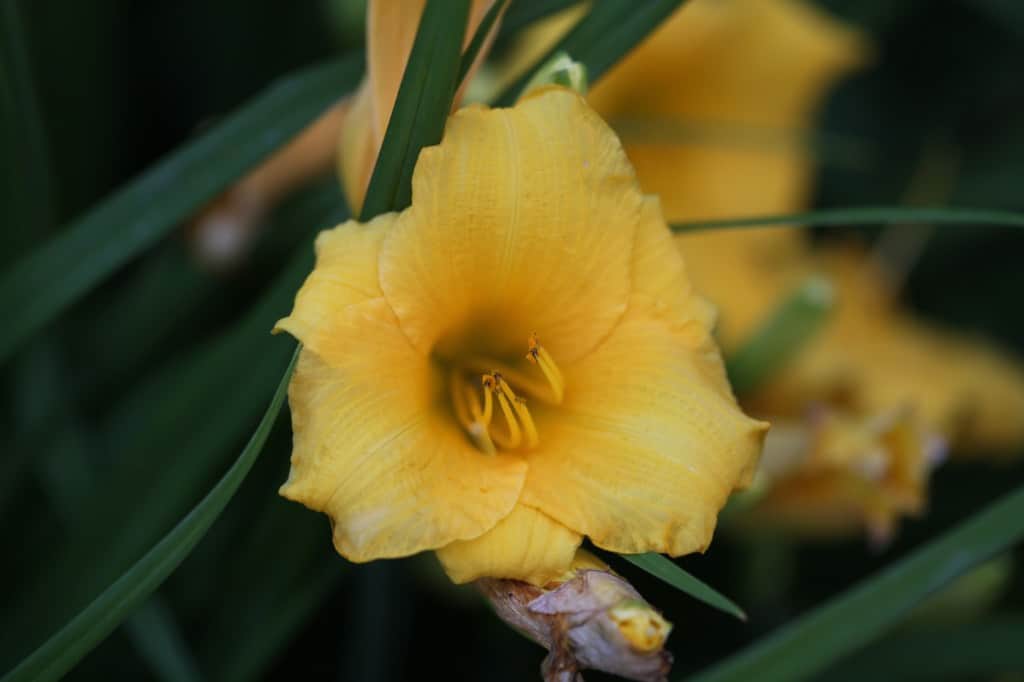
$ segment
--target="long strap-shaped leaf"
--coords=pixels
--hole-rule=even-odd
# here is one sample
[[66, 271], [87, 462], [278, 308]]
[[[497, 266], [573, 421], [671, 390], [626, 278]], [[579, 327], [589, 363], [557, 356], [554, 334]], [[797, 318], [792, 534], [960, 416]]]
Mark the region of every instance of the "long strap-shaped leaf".
[[486, 13], [466, 49], [461, 55], [459, 71], [456, 78], [456, 88], [460, 87], [467, 76], [482, 48], [492, 31], [496, 22], [508, 4], [511, 0], [496, 0]]
[[834, 298], [831, 284], [825, 278], [811, 277], [785, 297], [750, 337], [726, 358], [726, 367], [732, 388], [739, 396], [750, 392], [799, 353], [821, 328], [832, 308]]
[[355, 58], [303, 71], [276, 84], [251, 103], [165, 159], [63, 230], [59, 235], [22, 258], [0, 275], [0, 309], [4, 310], [4, 323], [0, 328], [0, 362], [4, 361], [21, 343], [117, 269], [170, 232], [200, 206], [295, 135], [343, 93], [356, 84], [362, 61]]
[[765, 639], [694, 678], [692, 682], [744, 682], [755, 679], [761, 682], [792, 681], [805, 679], [825, 669], [830, 663], [855, 650], [895, 624], [923, 599], [981, 562], [1024, 539], [1024, 488], [1021, 488], [881, 572]]
[[532, 24], [549, 16], [578, 4], [578, 0], [531, 0], [527, 1], [519, 0], [511, 4], [503, 19], [498, 39], [499, 41], [514, 36]]
[[[2, 162], [8, 187], [0, 189], [7, 205], [0, 205], [0, 219], [5, 220], [6, 234], [0, 236], [0, 245], [5, 245], [10, 240], [20, 247], [25, 238], [49, 229], [53, 211], [52, 203], [53, 197], [48, 144], [38, 100], [38, 93], [33, 77], [24, 27], [18, 2], [2, 2], [0, 6], [0, 104], [10, 117], [6, 124], [12, 127], [0, 132], [0, 136], [6, 135], [5, 155], [10, 155]], [[0, 254], [0, 261], [6, 261], [9, 254]]]
[[643, 554], [623, 554], [619, 556], [668, 584], [708, 605], [742, 620], [748, 620], [745, 612], [736, 604], [699, 579], [690, 574], [666, 557], [656, 553], [647, 553]]
[[735, 219], [698, 220], [671, 224], [673, 232], [686, 232], [724, 228], [763, 227], [777, 225], [802, 226], [863, 226], [908, 223], [928, 223], [940, 225], [986, 225], [1024, 228], [1024, 213], [1007, 211], [969, 208], [940, 207], [866, 206], [858, 207], [830, 209], [801, 213], [764, 215]]
[[266, 441], [284, 401], [288, 383], [298, 355], [297, 349], [261, 421], [237, 460], [201, 502], [160, 542], [76, 617], [12, 671], [3, 677], [0, 682], [39, 682], [59, 679], [99, 642], [112, 632], [188, 555], [224, 509], [248, 473]]
[[469, 12], [469, 0], [429, 0], [424, 9], [406, 68], [364, 201], [360, 217], [364, 221], [382, 213], [404, 209], [411, 202], [411, 178], [420, 151], [423, 147], [436, 144], [440, 141], [458, 82], [461, 62], [461, 47]]
[[997, 679], [1000, 673], [1018, 673], [1024, 669], [1024, 614], [1018, 613], [991, 616], [977, 622], [927, 625], [915, 631], [895, 633], [882, 639], [850, 657], [845, 658], [821, 677], [822, 682], [932, 682], [938, 680]]
[[602, 75], [655, 29], [685, 0], [602, 0], [594, 3], [586, 16], [557, 44], [537, 62], [536, 66], [506, 89], [496, 100], [497, 106], [510, 106], [541, 65], [546, 64], [556, 53], [563, 52], [584, 65], [590, 83], [597, 82]]

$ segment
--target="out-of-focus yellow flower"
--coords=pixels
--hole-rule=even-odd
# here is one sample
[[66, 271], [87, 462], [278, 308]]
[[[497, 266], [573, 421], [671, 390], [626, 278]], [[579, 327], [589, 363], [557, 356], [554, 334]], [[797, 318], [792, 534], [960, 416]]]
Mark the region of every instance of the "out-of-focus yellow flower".
[[863, 38], [807, 3], [792, 0], [690, 0], [593, 87], [588, 100], [619, 133], [645, 190], [660, 195], [669, 221], [718, 217], [735, 217], [786, 210], [805, 202], [812, 170], [807, 141], [814, 113], [823, 91], [839, 77], [866, 61], [867, 47]]
[[732, 490], [750, 479], [767, 425], [744, 416], [735, 403], [710, 332], [711, 316], [705, 301], [693, 293], [656, 199], [643, 196], [616, 136], [576, 93], [546, 86], [509, 109], [464, 108], [451, 117], [441, 145], [423, 150], [414, 172], [412, 207], [363, 224], [349, 223], [319, 235], [316, 267], [297, 296], [294, 311], [277, 325], [305, 344], [289, 392], [295, 434], [291, 473], [281, 494], [331, 515], [336, 549], [356, 562], [437, 549], [448, 574], [458, 583], [486, 576], [542, 583], [565, 572], [584, 534], [600, 547], [626, 553], [655, 551], [677, 556], [707, 547], [719, 510]]
[[[783, 454], [798, 464], [766, 478], [763, 497], [750, 516], [760, 522], [776, 522], [800, 530], [837, 534], [864, 526], [876, 541], [891, 537], [897, 516], [923, 512], [928, 476], [947, 449], [956, 455], [1019, 453], [1024, 441], [1024, 368], [994, 347], [919, 321], [899, 307], [880, 268], [866, 251], [846, 246], [809, 247], [763, 239], [727, 246], [718, 241], [694, 236], [682, 240], [688, 259], [721, 264], [722, 270], [699, 266], [691, 268], [696, 287], [720, 306], [719, 339], [726, 354], [746, 339], [797, 284], [812, 274], [828, 276], [837, 292], [836, 305], [824, 328], [766, 382], [742, 400], [751, 413], [769, 417], [778, 430], [769, 437], [763, 461], [767, 467]], [[834, 416], [823, 422], [820, 414], [834, 414], [860, 437], [842, 440], [855, 470], [840, 467], [823, 472], [812, 463], [821, 461], [818, 453], [838, 427]], [[883, 452], [886, 472], [906, 471], [894, 493], [894, 482], [888, 475], [878, 478], [860, 476], [867, 462], [876, 461]], [[888, 421], [914, 437], [895, 441], [879, 425]]]
[[[1024, 376], [1019, 368], [990, 348], [933, 329], [902, 312], [885, 289], [882, 274], [866, 254], [847, 249], [813, 250], [798, 230], [775, 228], [698, 233], [677, 237], [695, 287], [719, 307], [718, 338], [726, 352], [744, 342], [786, 295], [813, 273], [833, 279], [839, 304], [823, 333], [765, 387], [745, 399], [750, 409], [778, 424], [763, 461], [769, 464], [784, 454], [791, 466], [774, 477], [755, 514], [758, 518], [796, 521], [829, 533], [865, 527], [877, 538], [889, 535], [898, 515], [921, 511], [938, 441], [949, 439], [956, 450], [1019, 448], [1024, 440]], [[588, 99], [617, 128], [645, 190], [659, 194], [668, 220], [681, 221], [800, 211], [806, 203], [812, 173], [811, 134], [814, 113], [827, 89], [840, 77], [867, 62], [870, 50], [866, 39], [807, 3], [790, 0], [692, 0], [594, 87]]]
[[750, 404], [760, 411], [775, 413], [797, 410], [809, 401], [827, 401], [868, 415], [903, 405], [912, 407], [917, 418], [931, 430], [949, 439], [952, 453], [967, 455], [982, 453], [1016, 455], [1024, 443], [1024, 367], [988, 344], [924, 323], [900, 309], [886, 285], [884, 274], [866, 252], [860, 249], [829, 247], [818, 251], [802, 268], [816, 267], [832, 279], [839, 293], [839, 304], [833, 319], [796, 359], [751, 398]]

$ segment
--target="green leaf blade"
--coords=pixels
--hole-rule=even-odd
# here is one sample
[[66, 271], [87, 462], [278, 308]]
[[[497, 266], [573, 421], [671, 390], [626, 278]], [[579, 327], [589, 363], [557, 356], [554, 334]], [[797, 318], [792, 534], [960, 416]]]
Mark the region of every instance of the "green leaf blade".
[[47, 681], [59, 679], [96, 645], [112, 632], [185, 558], [214, 522], [233, 496], [256, 460], [266, 441], [284, 402], [289, 381], [298, 357], [297, 347], [268, 407], [254, 433], [236, 461], [204, 499], [160, 542], [76, 617], [13, 670], [4, 676], [0, 682]]
[[511, 0], [499, 0], [491, 6], [479, 25], [470, 43], [461, 56], [459, 69], [456, 79], [456, 88], [461, 86], [484, 44], [487, 40], [498, 18]]
[[0, 303], [7, 312], [4, 326], [0, 332], [0, 363], [9, 357], [22, 343], [121, 266], [172, 231], [180, 223], [245, 172], [284, 144], [348, 89], [355, 86], [361, 69], [361, 60], [351, 59], [309, 69], [273, 85], [262, 95], [194, 141], [181, 148], [78, 219], [51, 240], [26, 255], [0, 275]]
[[729, 378], [735, 392], [740, 395], [751, 391], [784, 366], [820, 330], [833, 306], [834, 298], [831, 283], [820, 277], [810, 277], [778, 305], [752, 335], [735, 351], [727, 358], [726, 365]]
[[955, 226], [988, 225], [1019, 228], [1024, 228], [1024, 214], [1010, 211], [953, 207], [862, 206], [831, 209], [801, 213], [764, 215], [735, 219], [698, 220], [672, 224], [671, 229], [679, 234], [711, 229], [738, 228], [752, 228], [782, 225], [795, 226], [838, 226], [859, 227], [907, 223]]
[[932, 682], [936, 680], [995, 679], [1001, 674], [1024, 671], [1024, 614], [1012, 613], [990, 616], [980, 621], [951, 625], [934, 625], [914, 631], [896, 633], [877, 642], [850, 657], [844, 659], [821, 678], [827, 682]]
[[975, 566], [1024, 539], [1024, 487], [1000, 500], [953, 529], [885, 569], [877, 576], [863, 582], [757, 643], [693, 678], [693, 682], [737, 682], [755, 679], [765, 682], [802, 680], [821, 672], [832, 662], [856, 650], [893, 626], [926, 597]]
[[680, 7], [684, 0], [650, 0], [640, 3], [630, 0], [603, 0], [593, 4], [589, 12], [523, 76], [507, 88], [496, 100], [497, 106], [511, 106], [541, 66], [548, 63], [552, 57], [562, 51], [584, 66], [590, 83], [594, 83], [632, 49], [646, 38], [669, 16]]
[[746, 621], [747, 617], [744, 611], [735, 603], [683, 569], [663, 555], [654, 553], [643, 554], [624, 554], [619, 556], [641, 569], [671, 586], [712, 607], [729, 614], [741, 620]]
[[0, 238], [4, 251], [0, 253], [0, 262], [4, 262], [21, 250], [34, 235], [44, 233], [52, 227], [54, 196], [49, 147], [28, 47], [26, 43], [27, 35], [18, 2], [0, 2], [0, 110], [8, 120], [4, 121], [6, 129], [0, 132], [0, 147], [8, 149], [0, 163], [4, 169], [5, 186], [1, 188], [0, 215], [9, 227]]
[[429, 0], [424, 9], [383, 142], [376, 162], [360, 215], [363, 222], [380, 214], [406, 208], [411, 201], [411, 179], [421, 148], [439, 143], [451, 108], [462, 61], [461, 45], [469, 14], [469, 0]]

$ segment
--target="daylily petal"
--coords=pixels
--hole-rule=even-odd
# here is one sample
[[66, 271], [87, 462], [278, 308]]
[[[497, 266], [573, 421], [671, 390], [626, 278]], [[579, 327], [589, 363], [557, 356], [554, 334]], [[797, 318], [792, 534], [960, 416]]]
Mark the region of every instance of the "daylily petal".
[[541, 586], [568, 571], [583, 537], [543, 513], [518, 503], [511, 513], [490, 530], [478, 538], [453, 543], [438, 550], [437, 554], [450, 578], [457, 583], [464, 583], [484, 577], [515, 579]]
[[345, 360], [345, 345], [352, 341], [336, 327], [346, 323], [345, 316], [349, 308], [382, 297], [378, 277], [377, 261], [382, 240], [395, 221], [395, 214], [384, 214], [364, 225], [350, 221], [335, 228], [321, 232], [315, 240], [316, 265], [298, 293], [291, 314], [277, 323], [274, 331], [287, 331], [323, 358]]
[[392, 334], [370, 329], [359, 360], [365, 367], [332, 368], [309, 349], [303, 350], [288, 393], [294, 428], [291, 475], [280, 491], [284, 496], [331, 515], [335, 546], [344, 557], [354, 561], [403, 556], [481, 535], [510, 513], [519, 494], [525, 472], [525, 462], [511, 455], [485, 457], [470, 445], [444, 412], [431, 405], [423, 384], [415, 375], [418, 365], [395, 346], [408, 345], [395, 328]]
[[465, 108], [450, 119], [442, 145], [422, 150], [413, 178], [413, 200], [383, 244], [380, 267], [381, 285], [409, 338], [420, 351], [429, 352], [448, 335], [463, 335], [472, 328], [494, 353], [522, 355], [525, 338], [535, 330], [559, 361], [572, 361], [596, 346], [610, 331], [625, 310], [630, 284], [630, 259], [642, 197], [632, 171], [614, 134], [577, 94], [561, 88], [542, 88], [512, 109]]
[[669, 245], [671, 239], [655, 202], [646, 202], [635, 254], [635, 293], [625, 318], [595, 351], [565, 368], [567, 387], [565, 401], [549, 424], [538, 424], [545, 437], [537, 451], [529, 453], [530, 468], [521, 500], [591, 538], [596, 545], [618, 552], [658, 551], [676, 556], [703, 549], [709, 544], [719, 510], [732, 490], [750, 479], [767, 425], [742, 415], [730, 391], [719, 354], [710, 337], [707, 306], [685, 286], [681, 257]]
[[525, 463], [514, 456], [486, 457], [470, 445], [447, 412], [443, 384], [430, 360], [412, 348], [379, 290], [376, 274], [377, 249], [395, 216], [386, 214], [367, 225], [348, 224], [321, 234], [317, 241], [317, 266], [300, 291], [292, 315], [277, 324], [306, 343], [289, 389], [294, 435], [291, 475], [280, 493], [331, 515], [338, 552], [355, 561], [405, 555], [481, 535], [509, 513], [519, 494], [525, 475]]

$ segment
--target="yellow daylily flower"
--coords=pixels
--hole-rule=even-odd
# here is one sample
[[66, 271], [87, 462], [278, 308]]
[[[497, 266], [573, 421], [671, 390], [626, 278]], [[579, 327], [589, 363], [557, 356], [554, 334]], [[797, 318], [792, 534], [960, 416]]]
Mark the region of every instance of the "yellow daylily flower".
[[565, 573], [584, 535], [607, 550], [630, 553], [652, 551], [676, 555], [703, 550], [710, 541], [718, 512], [732, 490], [750, 480], [767, 425], [744, 416], [734, 401], [712, 336], [710, 307], [693, 291], [656, 199], [644, 196], [616, 136], [576, 93], [552, 85], [534, 91], [511, 109], [464, 108], [451, 117], [440, 145], [422, 150], [414, 174], [410, 208], [326, 231], [317, 240], [317, 265], [296, 298], [294, 311], [277, 325], [305, 344], [289, 390], [295, 436], [291, 472], [281, 494], [331, 516], [337, 550], [352, 561], [366, 561], [436, 549], [452, 580], [462, 582], [485, 576], [541, 583]]

